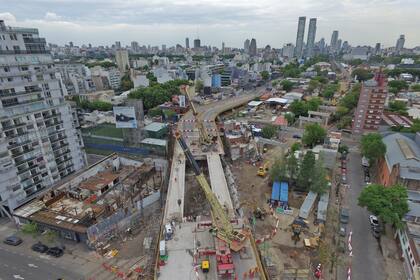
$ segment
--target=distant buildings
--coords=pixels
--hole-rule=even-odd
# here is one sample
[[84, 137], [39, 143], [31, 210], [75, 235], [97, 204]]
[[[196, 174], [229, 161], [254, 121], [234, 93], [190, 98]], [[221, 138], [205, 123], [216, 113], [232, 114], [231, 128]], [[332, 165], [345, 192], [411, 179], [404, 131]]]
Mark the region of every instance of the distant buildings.
[[250, 42], [249, 51], [250, 56], [256, 56], [257, 54], [257, 48], [256, 39], [254, 38], [252, 38]]
[[86, 164], [86, 158], [83, 148], [84, 144], [78, 129], [79, 125], [76, 114], [64, 100], [67, 93], [61, 79], [61, 74], [57, 71], [50, 53], [46, 49], [46, 40], [40, 37], [37, 29], [32, 28], [6, 27], [4, 21], [0, 20], [0, 47], [0, 136], [0, 216], [9, 215], [16, 208], [32, 199], [39, 193], [46, 190], [65, 177], [83, 168]]
[[335, 31], [333, 31], [330, 44], [330, 51], [331, 53], [335, 53], [337, 51], [338, 45], [338, 39], [339, 33], [336, 29]]
[[244, 51], [245, 53], [249, 53], [250, 41], [249, 39], [246, 39], [244, 43]]
[[282, 57], [289, 58], [289, 59], [294, 57], [294, 50], [295, 48], [293, 44], [291, 43], [287, 43], [289, 44], [284, 45], [282, 51]]
[[398, 54], [403, 50], [405, 42], [405, 35], [400, 35], [400, 36], [397, 41], [396, 46], [396, 53]]
[[117, 50], [115, 54], [116, 63], [120, 72], [123, 73], [130, 69], [129, 61], [128, 52], [127, 50]]
[[201, 47], [201, 43], [200, 39], [196, 38], [198, 39], [194, 39], [194, 47], [195, 49], [199, 49]]
[[308, 35], [307, 39], [306, 52], [306, 57], [312, 57], [313, 55], [315, 41], [316, 31], [316, 25], [317, 19], [315, 18], [311, 18], [309, 24]]
[[187, 36], [185, 39], [185, 48], [188, 49], [190, 48], [189, 43], [189, 39]]
[[387, 81], [383, 73], [376, 73], [375, 78], [367, 81], [362, 84], [362, 86], [358, 102], [357, 108], [355, 112], [353, 126], [352, 130], [354, 135], [361, 135], [368, 132], [373, 132], [378, 130], [381, 121], [384, 108], [385, 101], [387, 97]]
[[306, 17], [299, 17], [298, 24], [297, 34], [296, 38], [295, 57], [300, 58], [302, 57], [303, 45], [304, 35], [305, 31]]

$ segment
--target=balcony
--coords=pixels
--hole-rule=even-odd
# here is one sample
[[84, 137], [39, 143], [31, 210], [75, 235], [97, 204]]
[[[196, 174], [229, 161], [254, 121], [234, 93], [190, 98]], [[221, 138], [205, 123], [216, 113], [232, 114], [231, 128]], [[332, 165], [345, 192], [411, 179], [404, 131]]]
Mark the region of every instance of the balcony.
[[63, 155], [67, 154], [71, 152], [69, 149], [67, 149], [61, 152], [54, 152], [54, 156], [57, 158]]
[[12, 151], [12, 157], [17, 157], [30, 152], [36, 150], [33, 148], [29, 149], [28, 149], [14, 153]]
[[70, 156], [69, 158], [62, 160], [56, 160], [56, 164], [57, 164], [59, 171], [60, 169], [60, 165], [64, 163], [65, 162], [73, 160], [72, 159]]
[[13, 142], [13, 144], [9, 144], [8, 148], [11, 149], [27, 144], [33, 142], [29, 139], [19, 142]]
[[42, 97], [38, 97], [40, 98], [34, 99], [21, 101], [9, 103], [3, 104], [3, 107], [6, 108], [12, 107], [19, 106], [27, 104], [42, 102], [46, 99]]
[[64, 147], [68, 146], [70, 144], [66, 143], [62, 144], [61, 143], [59, 144], [58, 145], [54, 147], [53, 145], [52, 147], [53, 151], [55, 151]]
[[62, 114], [60, 113], [50, 113], [52, 114], [44, 115], [44, 114], [42, 115], [44, 119], [44, 121], [50, 119], [54, 117], [59, 116]]
[[66, 136], [62, 135], [63, 136], [57, 136], [57, 138], [55, 139], [51, 139], [51, 136], [50, 139], [51, 144], [52, 144], [56, 142], [61, 140], [66, 139]]
[[0, 55], [11, 55], [28, 54], [50, 54], [50, 51], [48, 50], [0, 50]]
[[3, 129], [4, 131], [9, 130], [20, 127], [24, 126], [28, 123], [23, 122], [22, 123], [16, 124], [16, 123], [11, 125], [3, 126]]
[[53, 126], [63, 124], [63, 123], [62, 119], [61, 121], [55, 121], [51, 123], [49, 123], [45, 122], [45, 125], [47, 128]]
[[6, 93], [0, 94], [0, 98], [10, 97], [17, 96], [22, 96], [34, 94], [40, 93], [43, 91], [39, 88], [38, 90], [28, 91], [23, 91], [11, 93]]

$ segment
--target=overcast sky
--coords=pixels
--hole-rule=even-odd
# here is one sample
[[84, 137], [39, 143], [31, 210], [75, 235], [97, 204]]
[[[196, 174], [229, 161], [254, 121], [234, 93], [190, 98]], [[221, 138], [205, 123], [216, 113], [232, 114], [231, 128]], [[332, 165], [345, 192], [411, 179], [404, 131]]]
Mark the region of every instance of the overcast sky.
[[289, 42], [295, 43], [298, 17], [307, 16], [307, 23], [305, 36], [306, 40], [309, 17], [318, 17], [316, 40], [324, 37], [329, 45], [332, 31], [339, 30], [340, 37], [353, 45], [374, 44], [379, 41], [385, 46], [394, 46], [399, 34], [406, 34], [406, 47], [420, 46], [420, 0], [256, 0], [252, 1], [242, 0], [72, 0], [0, 0], [0, 18], [5, 19], [7, 25], [39, 28], [41, 36], [46, 37], [48, 42], [62, 44], [72, 41], [76, 44], [111, 45], [116, 41], [121, 41], [124, 46], [132, 41], [138, 41], [141, 45], [145, 44], [158, 45], [165, 44], [169, 46], [178, 43], [184, 45], [185, 37], [190, 37], [190, 46], [193, 39], [199, 36], [203, 44], [221, 47], [222, 40], [228, 46], [242, 47], [245, 38], [256, 38], [258, 47], [263, 47], [268, 44], [275, 48]]

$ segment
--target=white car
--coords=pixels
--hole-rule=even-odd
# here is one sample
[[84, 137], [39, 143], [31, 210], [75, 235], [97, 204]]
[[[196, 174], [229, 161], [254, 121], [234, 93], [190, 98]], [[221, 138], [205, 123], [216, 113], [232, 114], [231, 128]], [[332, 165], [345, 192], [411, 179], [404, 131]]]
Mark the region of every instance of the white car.
[[372, 227], [377, 227], [379, 224], [378, 218], [374, 215], [370, 215], [369, 218], [370, 223]]

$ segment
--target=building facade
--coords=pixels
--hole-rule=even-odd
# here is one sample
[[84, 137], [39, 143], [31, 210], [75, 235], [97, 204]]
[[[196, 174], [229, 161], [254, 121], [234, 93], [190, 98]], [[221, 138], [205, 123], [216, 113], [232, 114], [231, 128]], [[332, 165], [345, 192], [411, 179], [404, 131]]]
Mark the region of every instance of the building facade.
[[295, 57], [300, 58], [302, 57], [303, 45], [304, 36], [305, 30], [306, 21], [306, 17], [299, 17], [298, 24], [297, 34], [296, 38]]
[[396, 52], [399, 53], [403, 50], [405, 42], [405, 35], [400, 35], [400, 36], [397, 41], [396, 46]]
[[0, 135], [0, 215], [6, 215], [12, 212], [17, 207], [32, 199], [35, 195], [49, 188], [58, 181], [82, 168], [86, 165], [86, 158], [83, 148], [83, 143], [76, 114], [64, 100], [67, 94], [61, 81], [60, 75], [54, 65], [51, 55], [46, 49], [46, 39], [38, 37], [38, 29], [12, 27], [6, 26], [4, 21], [0, 21]]
[[130, 69], [129, 62], [128, 51], [119, 49], [120, 50], [117, 50], [115, 54], [116, 62], [117, 65], [120, 72], [123, 73]]
[[338, 39], [339, 33], [336, 29], [335, 31], [333, 31], [330, 44], [330, 51], [331, 53], [335, 53], [337, 51]]
[[357, 107], [354, 116], [353, 125], [352, 130], [355, 135], [361, 135], [367, 132], [373, 132], [378, 130], [381, 121], [384, 108], [385, 101], [388, 95], [387, 90], [387, 82], [385, 77], [383, 73], [376, 73], [374, 79], [366, 81], [362, 85]]
[[249, 55], [252, 56], [256, 56], [257, 54], [257, 46], [256, 39], [254, 38], [252, 38], [250, 42], [249, 49]]
[[315, 43], [316, 29], [316, 25], [317, 19], [315, 18], [311, 18], [309, 24], [307, 41], [306, 52], [306, 57], [310, 58], [311, 57], [313, 56], [313, 52]]

